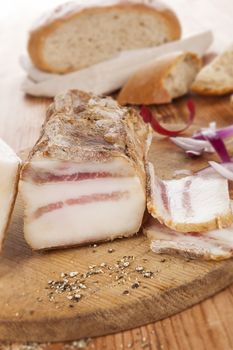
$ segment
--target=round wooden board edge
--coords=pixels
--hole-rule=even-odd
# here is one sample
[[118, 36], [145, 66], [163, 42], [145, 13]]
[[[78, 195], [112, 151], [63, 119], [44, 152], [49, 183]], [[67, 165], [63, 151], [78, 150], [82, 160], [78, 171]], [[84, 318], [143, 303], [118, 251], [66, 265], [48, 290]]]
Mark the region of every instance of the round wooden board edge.
[[[101, 336], [115, 333], [135, 328], [164, 319], [182, 311], [215, 294], [230, 285], [233, 281], [233, 259], [221, 262], [219, 262], [216, 267], [205, 275], [190, 282], [168, 290], [156, 295], [150, 295], [139, 299], [133, 303], [132, 302], [119, 309], [119, 307], [114, 307], [108, 311], [99, 310], [94, 315], [88, 313], [80, 319], [78, 313], [76, 318], [72, 318], [60, 319], [56, 318], [44, 319], [37, 322], [18, 321], [14, 322], [8, 321], [0, 322], [0, 341], [34, 342], [56, 342], [77, 340], [81, 338]], [[118, 326], [110, 320], [117, 317], [111, 317], [114, 313], [119, 319]], [[64, 335], [64, 328], [69, 330]], [[145, 310], [151, 310], [145, 314]], [[137, 309], [137, 314], [133, 311]]]

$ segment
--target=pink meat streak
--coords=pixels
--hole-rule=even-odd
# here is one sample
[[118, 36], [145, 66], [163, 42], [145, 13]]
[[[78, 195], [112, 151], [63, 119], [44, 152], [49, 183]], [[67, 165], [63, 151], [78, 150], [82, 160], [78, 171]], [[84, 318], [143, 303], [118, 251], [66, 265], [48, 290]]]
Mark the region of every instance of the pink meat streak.
[[33, 215], [33, 218], [36, 219], [47, 213], [60, 209], [61, 209], [65, 206], [79, 205], [83, 205], [97, 202], [114, 201], [120, 200], [121, 198], [126, 197], [129, 195], [129, 191], [120, 192], [122, 191], [114, 191], [116, 192], [108, 193], [103, 193], [88, 195], [84, 195], [77, 198], [71, 198], [66, 200], [48, 204], [48, 205], [41, 207], [36, 210]]

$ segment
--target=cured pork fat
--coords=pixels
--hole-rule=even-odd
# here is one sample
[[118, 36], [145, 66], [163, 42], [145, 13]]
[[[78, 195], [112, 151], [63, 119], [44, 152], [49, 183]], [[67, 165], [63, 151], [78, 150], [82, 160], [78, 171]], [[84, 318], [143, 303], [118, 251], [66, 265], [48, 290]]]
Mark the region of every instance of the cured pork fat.
[[[228, 184], [228, 180], [213, 172], [198, 172], [208, 164], [204, 158], [193, 160], [184, 155], [184, 152], [174, 147], [173, 143], [168, 139], [159, 140], [155, 138], [152, 143], [149, 154], [149, 162], [147, 166], [148, 180], [148, 187], [147, 185], [148, 194], [147, 205], [149, 213], [161, 223], [174, 230], [181, 232], [198, 232], [207, 231], [230, 226], [233, 220]], [[177, 177], [177, 172], [183, 173], [189, 171], [192, 175], [188, 176], [178, 175]]]
[[25, 208], [24, 225], [25, 238], [32, 248], [41, 249], [82, 244], [87, 242], [108, 240], [124, 236], [129, 236], [137, 232], [141, 225], [146, 203], [145, 185], [146, 181], [144, 164], [150, 141], [149, 130], [135, 110], [120, 107], [112, 98], [102, 98], [75, 90], [56, 96], [53, 104], [48, 108], [46, 120], [42, 128], [41, 136], [30, 153], [21, 173], [21, 182], [20, 186]]
[[19, 178], [20, 166], [21, 161], [20, 160], [15, 153], [4, 141], [0, 139], [0, 209], [0, 251], [2, 247], [7, 229], [9, 224], [15, 201], [17, 193], [18, 183]]
[[206, 232], [194, 233], [182, 233], [172, 230], [157, 221], [151, 217], [144, 229], [144, 233], [147, 235], [151, 242], [151, 248], [153, 252], [160, 254], [164, 254], [179, 255], [188, 258], [197, 258], [205, 260], [220, 260], [227, 259], [233, 256], [233, 225], [227, 228], [214, 230]]

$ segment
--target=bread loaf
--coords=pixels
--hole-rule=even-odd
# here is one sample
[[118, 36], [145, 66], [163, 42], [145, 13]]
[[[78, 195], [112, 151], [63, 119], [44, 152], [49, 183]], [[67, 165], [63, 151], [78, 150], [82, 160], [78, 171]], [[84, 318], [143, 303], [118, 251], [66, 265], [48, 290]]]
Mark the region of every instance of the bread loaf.
[[144, 105], [155, 104], [170, 103], [174, 98], [179, 97], [187, 93], [199, 70], [200, 70], [202, 62], [199, 56], [193, 53], [188, 53], [177, 52], [159, 58], [144, 68], [140, 70], [128, 80], [122, 89], [118, 97], [118, 102], [123, 105], [128, 104], [146, 104]]
[[197, 76], [192, 86], [192, 91], [201, 95], [222, 95], [233, 92], [233, 43], [228, 49], [218, 56], [209, 64], [202, 69]]
[[112, 57], [121, 51], [146, 47], [151, 47], [181, 38], [181, 29], [179, 21], [173, 11], [167, 8], [162, 4], [155, 1], [123, 0], [109, 0], [105, 1], [97, 0], [88, 2], [90, 4], [80, 5], [77, 3], [69, 3], [59, 7], [51, 13], [44, 17], [35, 25], [30, 34], [28, 45], [28, 49], [30, 57], [35, 66], [44, 71], [55, 73], [65, 73], [78, 70], [108, 59]]

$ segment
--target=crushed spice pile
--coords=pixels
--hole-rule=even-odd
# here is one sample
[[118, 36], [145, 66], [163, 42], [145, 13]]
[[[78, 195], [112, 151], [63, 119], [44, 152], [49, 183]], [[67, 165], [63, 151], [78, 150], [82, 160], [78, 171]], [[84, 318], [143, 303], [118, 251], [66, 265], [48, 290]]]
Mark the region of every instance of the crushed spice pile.
[[45, 350], [49, 347], [50, 343], [44, 343], [42, 344], [34, 342], [29, 342], [25, 343], [4, 343], [0, 344], [0, 350]]
[[[0, 350], [48, 350], [52, 349], [51, 350], [55, 348], [53, 343], [43, 343], [29, 342], [27, 343], [10, 343], [0, 344]], [[92, 341], [92, 339], [90, 338], [84, 338], [79, 340], [71, 342], [64, 343], [63, 347], [61, 348], [64, 350], [72, 350], [83, 349], [87, 347]]]
[[[99, 281], [96, 277], [98, 275], [104, 275], [109, 277], [112, 285], [125, 285], [127, 288], [123, 290], [122, 295], [128, 295], [131, 291], [136, 290], [143, 285], [142, 279], [150, 279], [154, 277], [154, 272], [146, 269], [143, 265], [135, 265], [135, 257], [131, 255], [129, 256], [124, 256], [119, 260], [114, 263], [108, 264], [110, 263], [103, 262], [98, 265], [89, 265], [87, 270], [84, 272], [75, 271], [67, 272], [61, 272], [59, 279], [55, 280], [48, 280], [46, 288], [49, 290], [48, 295], [49, 301], [56, 302], [56, 295], [63, 294], [69, 303], [69, 307], [73, 308], [77, 302], [79, 302], [83, 297], [94, 293], [101, 288], [98, 287]], [[109, 248], [107, 252], [111, 254], [115, 252], [115, 249]], [[147, 261], [147, 259], [143, 259], [143, 263]], [[97, 245], [92, 247], [96, 250]]]

